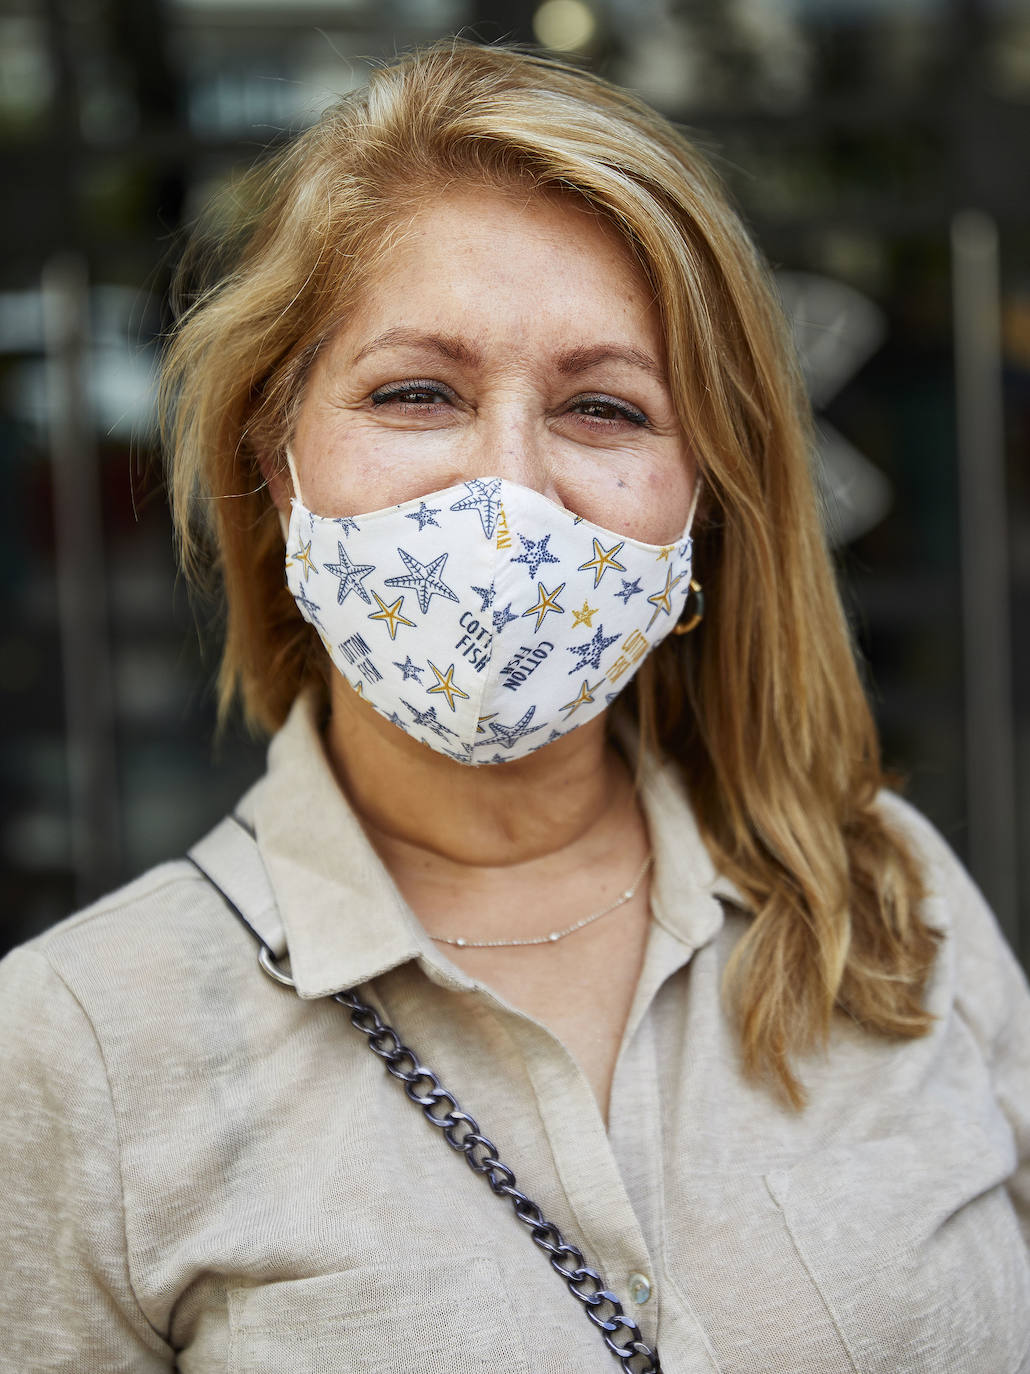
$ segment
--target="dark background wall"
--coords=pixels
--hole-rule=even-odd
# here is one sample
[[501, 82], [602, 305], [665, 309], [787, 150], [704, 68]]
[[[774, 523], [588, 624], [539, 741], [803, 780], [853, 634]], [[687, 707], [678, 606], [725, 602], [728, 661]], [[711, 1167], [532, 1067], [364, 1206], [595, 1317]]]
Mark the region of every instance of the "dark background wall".
[[713, 155], [776, 269], [795, 322], [823, 429], [821, 475], [846, 598], [865, 657], [888, 762], [908, 778], [908, 792], [966, 859], [1025, 958], [1030, 950], [1030, 499], [1030, 7], [1022, 0], [569, 0], [488, 4], [485, 0], [6, 0], [0, 12], [0, 145], [5, 212], [0, 217], [0, 557], [5, 595], [0, 637], [0, 948], [26, 937], [149, 864], [182, 851], [260, 770], [264, 750], [235, 730], [212, 744], [216, 633], [198, 640], [198, 618], [177, 578], [154, 453], [152, 380], [178, 232], [223, 179], [314, 117], [332, 96], [362, 81], [370, 63], [417, 42], [454, 32], [549, 45], [628, 85], [695, 132]]

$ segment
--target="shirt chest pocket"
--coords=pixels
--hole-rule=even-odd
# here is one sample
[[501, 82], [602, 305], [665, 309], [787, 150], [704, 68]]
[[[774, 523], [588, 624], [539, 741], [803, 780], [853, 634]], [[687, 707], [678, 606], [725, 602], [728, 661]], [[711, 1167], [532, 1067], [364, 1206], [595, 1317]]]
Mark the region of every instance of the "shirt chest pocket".
[[1030, 1272], [1025, 1245], [1004, 1183], [1013, 1165], [979, 1127], [889, 1137], [821, 1153], [811, 1160], [766, 1176], [767, 1185], [782, 1213], [802, 1261], [827, 1306], [858, 1374], [1020, 1374], [1030, 1367]]
[[228, 1369], [231, 1374], [337, 1374], [343, 1370], [360, 1370], [364, 1374], [439, 1374], [443, 1370], [482, 1371], [529, 1374], [530, 1367], [517, 1320], [495, 1261], [486, 1256], [472, 1255], [453, 1260], [403, 1266], [387, 1263], [314, 1277], [228, 1291], [230, 1338]]

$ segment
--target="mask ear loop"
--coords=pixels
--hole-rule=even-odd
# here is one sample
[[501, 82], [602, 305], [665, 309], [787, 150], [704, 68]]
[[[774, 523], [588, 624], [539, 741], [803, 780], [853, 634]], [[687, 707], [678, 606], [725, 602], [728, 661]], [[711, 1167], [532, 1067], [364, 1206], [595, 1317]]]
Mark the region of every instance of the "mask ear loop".
[[303, 504], [303, 499], [301, 493], [300, 485], [295, 463], [290, 446], [287, 445], [285, 451], [286, 459], [293, 487], [294, 497], [298, 503]]
[[[294, 496], [291, 500], [291, 506], [294, 499], [298, 504], [303, 504], [295, 462], [289, 445], [287, 445], [285, 451], [286, 460], [291, 479]], [[288, 542], [289, 528], [289, 516], [280, 509], [278, 513], [281, 527], [283, 533], [284, 543]]]
[[[692, 576], [689, 584], [687, 598], [681, 618], [671, 632], [678, 637], [692, 632], [702, 621], [704, 614], [704, 596], [701, 582]], [[689, 539], [702, 483], [699, 475], [696, 480], [686, 527], [685, 534]], [[692, 609], [688, 610], [691, 605], [693, 599]]]
[[699, 499], [700, 492], [703, 484], [699, 474], [695, 480], [693, 492], [684, 533], [684, 537], [689, 536], [693, 523]]

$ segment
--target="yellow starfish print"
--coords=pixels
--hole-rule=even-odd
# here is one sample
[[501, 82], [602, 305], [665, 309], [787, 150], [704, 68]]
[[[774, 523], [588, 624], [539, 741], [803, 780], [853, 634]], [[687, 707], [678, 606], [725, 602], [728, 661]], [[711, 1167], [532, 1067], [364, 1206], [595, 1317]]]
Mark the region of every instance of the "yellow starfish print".
[[307, 581], [309, 574], [317, 571], [310, 554], [312, 542], [311, 540], [294, 552], [288, 555], [286, 565], [291, 567], [294, 563], [304, 566], [304, 580]]
[[674, 550], [675, 545], [669, 545], [661, 548], [657, 554], [657, 561], [668, 560], [669, 557]]
[[400, 596], [389, 608], [373, 589], [372, 594], [379, 606], [379, 611], [368, 615], [368, 619], [381, 621], [385, 623], [389, 631], [391, 639], [396, 639], [397, 630], [400, 625], [414, 626], [414, 622], [404, 617], [401, 612], [404, 598]]
[[623, 546], [625, 541], [621, 541], [607, 551], [597, 539], [593, 538], [594, 557], [590, 560], [579, 566], [579, 570], [593, 570], [595, 578], [595, 588], [599, 583], [604, 572], [610, 568], [619, 571], [626, 571], [625, 567], [617, 561], [617, 555]]
[[543, 583], [538, 583], [538, 600], [536, 604], [523, 613], [523, 617], [529, 616], [535, 613], [537, 617], [534, 629], [539, 630], [542, 621], [548, 612], [564, 613], [564, 609], [558, 603], [556, 598], [564, 588], [565, 582], [552, 591], [547, 591]]
[[667, 572], [665, 587], [652, 595], [647, 597], [647, 601], [655, 607], [647, 628], [649, 630], [660, 613], [671, 615], [671, 591], [682, 579], [683, 573], [673, 579], [671, 567]]
[[585, 678], [582, 683], [577, 697], [559, 709], [568, 713], [565, 719], [569, 719], [581, 705], [592, 703], [595, 699], [589, 686], [589, 681]]
[[590, 608], [586, 599], [584, 601], [582, 609], [578, 611], [573, 611], [574, 620], [573, 623], [573, 628], [579, 625], [585, 625], [592, 629], [592, 616], [597, 613], [598, 608]]
[[469, 700], [469, 695], [463, 691], [453, 682], [454, 664], [450, 665], [445, 674], [441, 673], [434, 663], [429, 660], [429, 666], [437, 677], [437, 684], [427, 689], [429, 694], [444, 694], [452, 712], [456, 709], [454, 703], [454, 696]]

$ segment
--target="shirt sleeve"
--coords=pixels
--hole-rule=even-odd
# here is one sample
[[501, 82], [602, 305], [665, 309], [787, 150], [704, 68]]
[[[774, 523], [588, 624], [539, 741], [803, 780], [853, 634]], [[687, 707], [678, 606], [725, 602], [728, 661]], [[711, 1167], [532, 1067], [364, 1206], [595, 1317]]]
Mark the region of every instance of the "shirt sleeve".
[[954, 853], [930, 823], [908, 806], [893, 799], [895, 807], [903, 808], [903, 824], [926, 859], [926, 879], [930, 895], [948, 911], [948, 936], [952, 949], [955, 1009], [975, 1038], [990, 1072], [995, 1098], [1011, 1127], [1017, 1151], [1017, 1169], [1007, 1184], [1026, 1242], [1030, 1246], [1030, 990], [1025, 976], [983, 895]]
[[956, 977], [956, 1006], [977, 1038], [990, 1069], [996, 1100], [1010, 1123], [1016, 1143], [1019, 1164], [1008, 1186], [1026, 1242], [1030, 1247], [1030, 990], [1024, 973], [981, 894], [962, 866], [952, 857], [957, 897], [955, 937]]
[[0, 963], [0, 1146], [4, 1183], [0, 1225], [0, 1372], [22, 1374], [28, 1369], [81, 1374], [145, 1374], [174, 1368], [174, 1352], [147, 1320], [133, 1292], [127, 1250], [116, 1119], [104, 1061], [92, 1025], [68, 987], [37, 949], [22, 947]]

